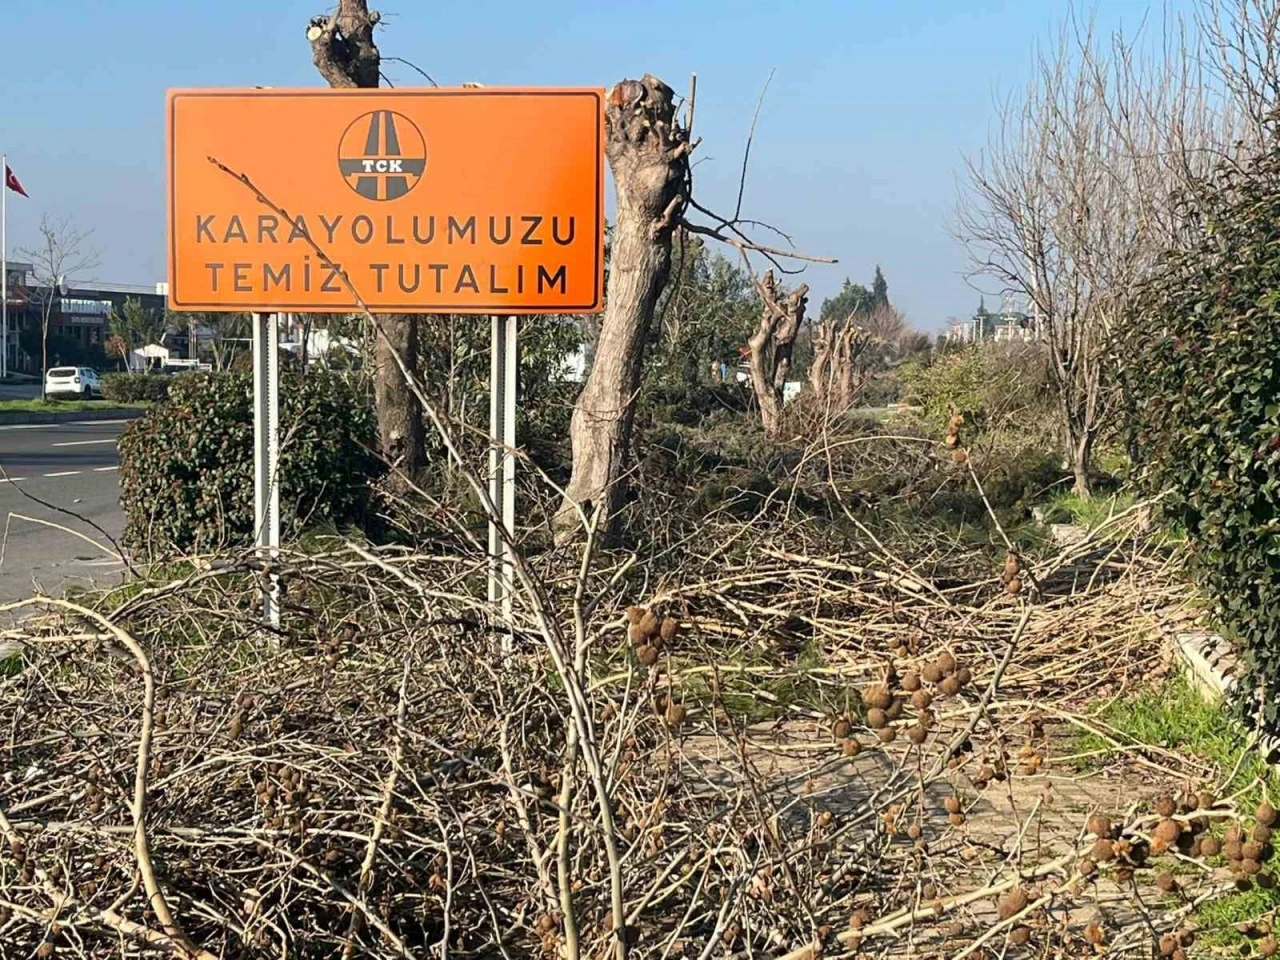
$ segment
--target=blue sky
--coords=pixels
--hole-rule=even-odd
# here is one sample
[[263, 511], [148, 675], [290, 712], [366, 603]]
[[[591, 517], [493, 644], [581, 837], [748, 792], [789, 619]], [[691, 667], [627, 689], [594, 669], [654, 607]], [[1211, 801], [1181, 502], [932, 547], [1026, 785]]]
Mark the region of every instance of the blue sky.
[[[877, 262], [884, 268], [892, 298], [919, 328], [933, 331], [977, 305], [978, 294], [965, 280], [966, 256], [950, 233], [963, 154], [979, 150], [987, 138], [995, 96], [1025, 82], [1035, 44], [1068, 12], [1068, 0], [653, 0], [617, 5], [591, 0], [471, 0], [465, 3], [373, 0], [385, 16], [378, 40], [384, 55], [412, 59], [444, 86], [474, 80], [489, 84], [603, 85], [648, 71], [683, 91], [692, 71], [698, 74], [697, 134], [703, 138], [695, 186], [701, 202], [718, 210], [732, 209], [745, 137], [760, 88], [775, 67], [752, 152], [744, 214], [778, 224], [803, 250], [839, 258], [839, 265], [808, 270], [814, 308], [848, 276], [868, 284]], [[42, 211], [71, 218], [91, 230], [101, 261], [97, 279], [146, 284], [164, 278], [164, 90], [176, 86], [318, 85], [304, 31], [309, 17], [325, 9], [325, 0], [46, 0], [5, 5], [0, 83], [0, 146], [33, 199], [9, 195], [9, 250], [31, 242]], [[1106, 0], [1097, 6], [1098, 27], [1138, 26], [1149, 8], [1146, 0]], [[414, 85], [416, 74], [400, 64], [387, 64], [386, 74], [399, 85]]]

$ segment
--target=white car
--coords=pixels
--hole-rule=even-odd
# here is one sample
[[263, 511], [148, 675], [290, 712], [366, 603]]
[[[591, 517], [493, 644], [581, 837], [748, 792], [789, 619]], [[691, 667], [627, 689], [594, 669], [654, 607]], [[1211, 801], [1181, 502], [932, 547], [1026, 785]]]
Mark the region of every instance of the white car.
[[96, 371], [90, 368], [80, 367], [56, 367], [46, 371], [45, 390], [46, 396], [61, 396], [72, 395], [88, 399], [102, 396], [101, 381]]

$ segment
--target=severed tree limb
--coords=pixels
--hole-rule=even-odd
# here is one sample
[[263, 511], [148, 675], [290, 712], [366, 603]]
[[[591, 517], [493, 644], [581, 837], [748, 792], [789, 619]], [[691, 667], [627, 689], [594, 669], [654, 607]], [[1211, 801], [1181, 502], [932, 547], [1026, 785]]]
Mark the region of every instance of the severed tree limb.
[[[392, 812], [396, 786], [403, 762], [405, 751], [405, 733], [407, 710], [407, 683], [410, 665], [407, 657], [399, 689], [399, 700], [396, 719], [395, 745], [392, 760], [392, 767], [389, 773], [383, 795], [382, 804], [370, 834], [356, 889], [356, 896], [364, 900], [372, 884], [373, 870], [379, 844]], [[353, 909], [348, 926], [342, 955], [344, 960], [351, 960], [354, 954], [356, 941], [364, 914]]]

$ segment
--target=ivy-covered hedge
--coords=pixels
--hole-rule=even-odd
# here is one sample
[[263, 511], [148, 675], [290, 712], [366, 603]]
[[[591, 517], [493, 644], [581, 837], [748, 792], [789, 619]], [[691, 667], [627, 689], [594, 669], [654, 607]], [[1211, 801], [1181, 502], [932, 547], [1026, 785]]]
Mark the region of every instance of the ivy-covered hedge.
[[[125, 543], [132, 548], [154, 555], [252, 543], [253, 529], [253, 442], [252, 377], [241, 374], [187, 374], [170, 378], [169, 398], [126, 427], [119, 442], [121, 499], [126, 515]], [[376, 447], [376, 422], [371, 400], [339, 377], [316, 371], [306, 377], [289, 372], [282, 377], [280, 418], [282, 534], [288, 537], [315, 523], [361, 524], [369, 517], [372, 504], [371, 482], [379, 476], [379, 461], [369, 452]]]
[[[1280, 728], [1280, 158], [1272, 155], [1223, 176], [1205, 197], [1193, 240], [1149, 282], [1135, 312], [1130, 341], [1135, 349], [1132, 383], [1137, 407], [1136, 440], [1151, 490], [1170, 491], [1164, 505], [1171, 519], [1185, 528], [1199, 576], [1214, 599], [1219, 624], [1243, 643], [1253, 688], [1265, 691], [1261, 708], [1266, 726]], [[1254, 717], [1258, 702], [1241, 703], [1246, 715]]]
[[102, 390], [104, 399], [111, 401], [131, 403], [150, 401], [162, 401], [168, 397], [169, 388], [174, 378], [168, 375], [131, 373], [105, 374], [102, 378]]

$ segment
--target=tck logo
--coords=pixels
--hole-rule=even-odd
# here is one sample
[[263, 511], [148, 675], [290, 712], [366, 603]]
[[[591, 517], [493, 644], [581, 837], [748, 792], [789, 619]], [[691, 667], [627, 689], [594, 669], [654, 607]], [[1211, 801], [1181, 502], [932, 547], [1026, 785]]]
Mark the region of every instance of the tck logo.
[[402, 197], [415, 187], [425, 171], [427, 153], [424, 137], [415, 124], [404, 115], [387, 110], [379, 110], [362, 115], [349, 125], [344, 133], [339, 147], [339, 166], [345, 181], [356, 193], [369, 200], [386, 201]]

